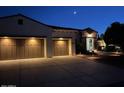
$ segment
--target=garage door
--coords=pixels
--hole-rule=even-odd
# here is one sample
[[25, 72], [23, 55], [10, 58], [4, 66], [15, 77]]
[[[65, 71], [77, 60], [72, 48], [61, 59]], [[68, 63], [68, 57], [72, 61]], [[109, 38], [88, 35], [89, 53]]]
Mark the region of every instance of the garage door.
[[0, 59], [15, 59], [16, 57], [16, 43], [15, 42], [17, 41], [10, 39], [0, 39]]
[[68, 40], [53, 40], [53, 52], [54, 56], [58, 56], [69, 55], [69, 46], [68, 42], [69, 44]]
[[4, 60], [7, 59], [14, 59], [29, 58], [33, 58], [44, 57], [44, 43], [42, 39], [0, 39], [0, 59]]

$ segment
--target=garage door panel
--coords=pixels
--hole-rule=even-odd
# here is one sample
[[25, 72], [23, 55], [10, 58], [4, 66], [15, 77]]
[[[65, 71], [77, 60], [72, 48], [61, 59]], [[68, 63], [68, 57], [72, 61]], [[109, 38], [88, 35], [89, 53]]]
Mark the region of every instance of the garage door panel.
[[24, 49], [24, 40], [22, 39], [16, 39], [16, 46], [17, 46], [16, 50], [17, 56], [16, 54], [17, 59], [24, 58], [25, 58]]
[[64, 40], [60, 41], [58, 40], [54, 40], [53, 43], [53, 52], [54, 56], [60, 56], [65, 55], [69, 55], [69, 45], [68, 42], [69, 44], [68, 40]]
[[17, 52], [16, 50], [17, 55], [17, 59], [24, 58], [25, 58], [25, 50], [24, 52], [25, 47], [23, 46], [17, 46], [17, 50], [16, 48]]
[[44, 55], [43, 56], [44, 52], [43, 49], [41, 50], [42, 47], [40, 46], [25, 46], [25, 57], [31, 58], [30, 57], [32, 58], [35, 57], [33, 58], [38, 57], [43, 57]]
[[9, 46], [16, 45], [15, 41], [16, 43], [16, 41], [12, 39], [8, 38], [4, 38], [6, 39], [0, 39], [0, 45], [3, 46]]
[[14, 39], [6, 40], [8, 39], [3, 40], [5, 39], [0, 39], [0, 59], [6, 60], [7, 59], [16, 59], [27, 58], [31, 58], [44, 57], [44, 41], [40, 39], [37, 39], [33, 41], [31, 41], [28, 39]]
[[11, 55], [10, 59], [13, 58], [11, 59], [16, 59], [16, 54], [17, 56], [16, 51], [16, 46], [14, 44], [11, 48], [10, 54], [9, 57]]
[[1, 59], [15, 59], [16, 57], [16, 46], [2, 46], [0, 47], [1, 49], [0, 48], [1, 53]]
[[12, 40], [8, 38], [3, 38], [5, 39], [0, 39], [0, 52], [1, 56], [0, 54], [0, 59], [7, 59], [5, 60], [11, 59], [15, 59], [16, 57], [16, 45], [15, 40]]

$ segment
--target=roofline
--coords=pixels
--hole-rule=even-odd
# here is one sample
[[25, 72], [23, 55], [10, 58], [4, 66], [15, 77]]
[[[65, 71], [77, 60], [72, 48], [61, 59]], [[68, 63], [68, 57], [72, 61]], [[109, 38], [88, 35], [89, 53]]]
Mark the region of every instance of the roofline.
[[30, 35], [32, 36], [26, 35], [21, 35], [9, 34], [3, 34], [5, 35], [1, 34], [0, 33], [0, 38], [3, 37], [7, 36], [8, 37], [16, 37], [14, 38], [19, 37], [37, 37], [46, 38], [46, 36], [42, 36], [38, 35], [40, 36], [36, 35]]
[[0, 19], [9, 18], [10, 17], [21, 16], [26, 18], [35, 22], [46, 26], [54, 29], [64, 29], [71, 30], [84, 31], [86, 29], [91, 29], [93, 31], [98, 33], [98, 32], [94, 30], [89, 27], [84, 29], [80, 29], [67, 27], [55, 26], [46, 24], [38, 21], [30, 17], [24, 15], [20, 13], [17, 14], [8, 16], [6, 16], [0, 17]]
[[20, 15], [21, 14], [15, 14], [13, 15], [5, 16], [1, 16], [0, 19], [9, 18], [7, 17], [12, 17]]
[[86, 31], [88, 29], [92, 30], [94, 32], [99, 33], [97, 31], [89, 27], [86, 28], [81, 31]]
[[67, 27], [56, 26], [50, 25], [46, 25], [54, 29], [62, 29], [73, 30], [82, 31], [82, 29], [73, 28]]
[[55, 26], [46, 24], [38, 21], [30, 17], [24, 15], [20, 13], [16, 14], [13, 15], [0, 17], [0, 19], [9, 18], [10, 17], [21, 16], [31, 20], [38, 23], [52, 28], [57, 28], [55, 29], [59, 28], [63, 29], [76, 30], [82, 30], [80, 29], [73, 28], [65, 27]]
[[47, 24], [45, 24], [34, 19], [30, 17], [24, 15], [20, 13], [17, 14], [8, 16], [6, 16], [0, 17], [0, 19], [9, 18], [10, 17], [21, 16], [33, 21], [43, 25], [46, 25], [47, 27]]

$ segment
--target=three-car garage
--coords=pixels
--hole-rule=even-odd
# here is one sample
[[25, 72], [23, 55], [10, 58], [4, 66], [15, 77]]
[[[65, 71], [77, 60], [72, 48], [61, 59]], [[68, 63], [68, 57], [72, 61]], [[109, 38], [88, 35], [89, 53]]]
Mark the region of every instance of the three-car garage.
[[[18, 59], [33, 58], [41, 58], [45, 57], [46, 47], [45, 43], [44, 38], [30, 37], [1, 37], [0, 40], [0, 60]], [[62, 56], [69, 55], [70, 51], [69, 40], [65, 39], [66, 40], [53, 39], [52, 41], [52, 45], [51, 45], [53, 53], [52, 51], [52, 55], [54, 56]]]
[[[75, 34], [76, 32], [69, 29], [64, 28], [60, 28], [52, 26], [47, 25], [28, 17], [20, 14], [16, 14], [18, 15], [15, 15], [4, 17], [0, 19], [0, 60], [20, 59], [35, 58], [51, 58], [54, 56], [65, 56], [74, 55], [75, 53]], [[21, 20], [21, 25], [20, 23]]]

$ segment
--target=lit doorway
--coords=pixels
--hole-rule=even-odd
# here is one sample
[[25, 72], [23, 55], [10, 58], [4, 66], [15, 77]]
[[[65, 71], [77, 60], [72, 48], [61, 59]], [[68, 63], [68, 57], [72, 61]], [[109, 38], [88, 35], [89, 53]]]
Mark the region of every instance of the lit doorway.
[[92, 51], [94, 48], [94, 38], [91, 37], [89, 38], [90, 37], [86, 38], [86, 50], [88, 51]]

